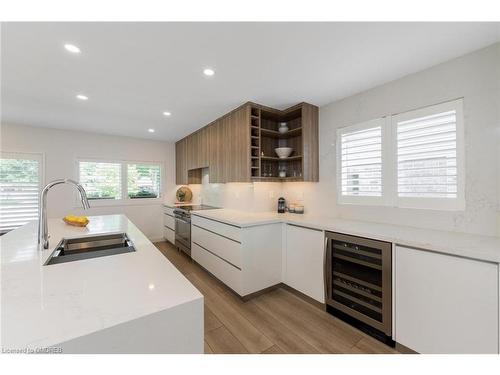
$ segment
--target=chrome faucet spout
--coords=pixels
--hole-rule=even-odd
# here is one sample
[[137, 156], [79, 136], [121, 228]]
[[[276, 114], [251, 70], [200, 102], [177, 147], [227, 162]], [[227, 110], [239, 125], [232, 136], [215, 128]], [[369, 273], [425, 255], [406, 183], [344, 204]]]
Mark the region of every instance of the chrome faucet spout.
[[47, 249], [49, 245], [48, 237], [47, 212], [47, 193], [53, 186], [61, 184], [67, 184], [74, 185], [79, 192], [83, 208], [86, 209], [90, 208], [87, 196], [85, 190], [82, 185], [75, 181], [71, 179], [57, 179], [47, 184], [42, 190], [40, 194], [40, 203], [39, 214], [38, 239], [38, 243], [42, 249]]

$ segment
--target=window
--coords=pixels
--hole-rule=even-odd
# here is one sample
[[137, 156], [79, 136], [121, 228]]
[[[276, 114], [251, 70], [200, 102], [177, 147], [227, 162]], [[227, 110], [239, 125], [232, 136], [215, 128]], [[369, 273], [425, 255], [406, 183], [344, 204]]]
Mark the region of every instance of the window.
[[42, 156], [33, 154], [2, 153], [0, 161], [0, 233], [4, 233], [8, 231], [19, 227], [31, 221], [38, 219], [39, 195], [41, 185], [42, 167]]
[[87, 160], [80, 160], [78, 163], [78, 179], [86, 191], [89, 199], [106, 201], [132, 199], [145, 198], [159, 198], [161, 195], [161, 164], [157, 163], [114, 162]]
[[343, 202], [348, 203], [357, 201], [367, 203], [379, 201], [383, 197], [382, 174], [383, 165], [382, 160], [382, 136], [384, 119], [378, 119], [339, 130], [338, 135], [338, 160], [340, 161], [339, 172], [339, 179], [341, 183], [339, 198]]
[[157, 198], [160, 194], [160, 165], [131, 164], [127, 164], [128, 188], [128, 197], [133, 199], [136, 198]]
[[87, 194], [88, 199], [122, 199], [121, 188], [121, 163], [94, 162], [90, 161], [81, 161], [79, 165], [79, 181], [85, 189]]
[[337, 131], [339, 203], [370, 204], [382, 204], [400, 207], [455, 210], [464, 208], [464, 157], [462, 99], [390, 116], [341, 129]]
[[463, 184], [463, 141], [462, 108], [461, 101], [454, 101], [393, 116], [392, 121], [396, 145], [396, 154], [397, 194], [398, 206], [419, 208], [423, 206], [427, 208], [458, 209], [464, 209]]

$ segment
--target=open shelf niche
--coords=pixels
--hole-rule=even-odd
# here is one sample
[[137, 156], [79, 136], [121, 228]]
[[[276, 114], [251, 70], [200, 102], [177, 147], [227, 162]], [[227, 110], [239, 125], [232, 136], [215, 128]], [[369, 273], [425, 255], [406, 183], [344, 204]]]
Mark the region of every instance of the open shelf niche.
[[259, 178], [261, 173], [261, 136], [260, 132], [261, 118], [261, 112], [260, 108], [254, 107], [250, 107], [250, 156], [251, 164], [250, 162], [251, 169], [250, 174], [252, 178]]
[[[303, 147], [302, 130], [302, 109], [299, 105], [298, 107], [285, 113], [276, 110], [264, 108], [252, 108], [251, 113], [256, 115], [255, 119], [259, 125], [259, 137], [252, 140], [252, 146], [254, 142], [259, 146], [258, 153], [259, 159], [259, 169], [253, 169], [253, 161], [252, 164], [252, 176], [253, 180], [266, 181], [301, 180], [303, 175], [303, 170], [302, 151]], [[291, 147], [293, 151], [290, 157], [282, 159], [276, 155], [275, 149], [279, 147]], [[281, 122], [286, 122], [289, 129], [287, 133], [280, 133], [279, 128]], [[286, 177], [279, 177], [279, 171], [286, 171]]]

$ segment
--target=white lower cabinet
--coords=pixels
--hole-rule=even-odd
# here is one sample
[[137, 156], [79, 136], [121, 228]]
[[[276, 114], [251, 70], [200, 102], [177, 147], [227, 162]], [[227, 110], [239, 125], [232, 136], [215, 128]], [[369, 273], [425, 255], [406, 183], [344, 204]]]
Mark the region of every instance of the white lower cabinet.
[[241, 242], [228, 237], [225, 237], [212, 231], [203, 228], [197, 225], [193, 225], [192, 230], [193, 242], [197, 245], [205, 249], [209, 249], [214, 255], [223, 259], [230, 264], [241, 270], [242, 262], [242, 247]]
[[215, 276], [227, 286], [240, 295], [244, 294], [242, 286], [242, 277], [241, 270], [204, 248], [193, 241], [191, 251], [191, 255], [194, 260]]
[[164, 227], [163, 229], [164, 233], [164, 239], [175, 245], [175, 231], [165, 226]]
[[281, 268], [282, 224], [273, 224], [241, 228], [213, 220], [192, 215], [191, 219], [192, 229], [191, 255], [193, 259], [239, 295], [243, 297], [279, 283], [281, 282]]
[[395, 341], [419, 353], [499, 353], [499, 292], [498, 288], [499, 274], [498, 264], [484, 262], [399, 246], [395, 246], [394, 257], [394, 281]]
[[287, 224], [286, 227], [286, 249], [284, 269], [284, 282], [289, 286], [322, 303], [325, 301], [324, 290], [323, 270], [324, 246], [324, 232], [321, 230], [313, 229]]
[[175, 220], [173, 212], [173, 209], [169, 207], [165, 207], [164, 210], [163, 218], [164, 234], [164, 238], [168, 241], [173, 244], [175, 244]]

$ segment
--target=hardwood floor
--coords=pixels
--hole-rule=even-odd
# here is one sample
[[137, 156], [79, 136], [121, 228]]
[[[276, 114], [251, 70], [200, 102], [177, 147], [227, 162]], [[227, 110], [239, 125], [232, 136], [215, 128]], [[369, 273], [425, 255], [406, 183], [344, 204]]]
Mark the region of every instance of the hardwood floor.
[[265, 293], [245, 302], [229, 290], [219, 281], [167, 242], [158, 242], [156, 246], [198, 289], [204, 295], [205, 301], [204, 323], [205, 329], [205, 354], [251, 353], [274, 354], [326, 353], [361, 354], [385, 354], [398, 353], [394, 350], [305, 301], [289, 291], [281, 288]]

